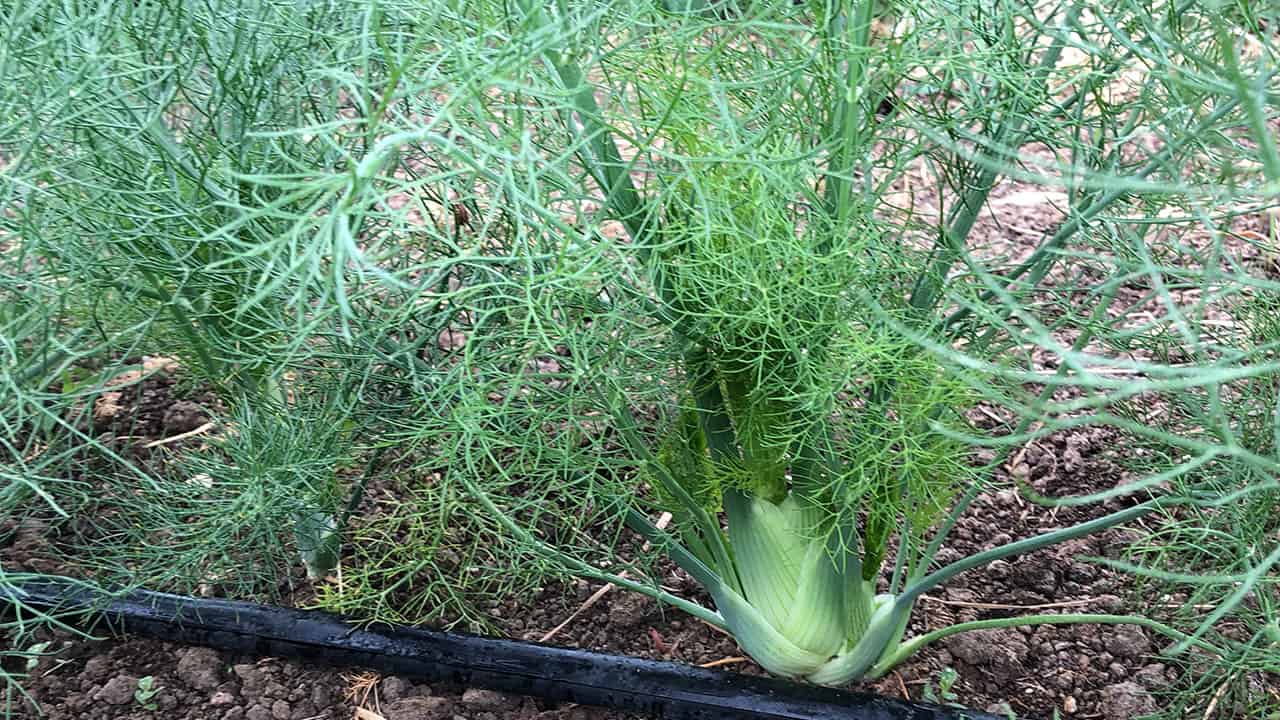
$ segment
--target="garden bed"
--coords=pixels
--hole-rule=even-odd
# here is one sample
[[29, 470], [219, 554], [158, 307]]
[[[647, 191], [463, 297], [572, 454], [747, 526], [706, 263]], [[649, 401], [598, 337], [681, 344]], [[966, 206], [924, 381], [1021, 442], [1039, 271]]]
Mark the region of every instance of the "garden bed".
[[[1273, 27], [1248, 3], [1209, 12], [1196, 3], [900, 2], [475, 2], [468, 3], [103, 5], [101, 12], [48, 2], [4, 22], [15, 49], [0, 65], [31, 92], [1, 94], [0, 184], [0, 591], [21, 572], [338, 613], [356, 620], [455, 630], [825, 684], [1027, 718], [1280, 718], [1277, 522], [1280, 354], [1280, 154]], [[216, 720], [604, 718], [622, 714], [465, 687], [131, 637], [95, 639], [13, 622], [0, 673], [21, 716]]]
[[[59, 637], [64, 649], [42, 661], [26, 687], [51, 718], [187, 718], [203, 720], [350, 718], [359, 707], [393, 720], [416, 718], [618, 718], [621, 714], [588, 707], [554, 708], [533, 700], [483, 690], [384, 677], [355, 668], [312, 668], [294, 661], [246, 656], [143, 639], [99, 642]], [[1161, 694], [1172, 690], [1178, 673], [1155, 656], [1162, 642], [1134, 627], [1085, 625], [1012, 628], [962, 634], [927, 649], [882, 680], [860, 688], [895, 697], [946, 702], [1018, 716], [1122, 720], [1157, 709]], [[641, 657], [759, 673], [728, 636], [701, 622], [639, 596], [616, 590], [584, 607], [601, 585], [580, 580], [550, 583], [535, 595], [492, 601], [483, 610], [494, 632], [509, 637]], [[1085, 556], [1121, 556], [1136, 531], [1117, 529], [968, 572], [922, 601], [910, 626], [914, 632], [957, 622], [1037, 612], [1140, 612], [1147, 609], [1130, 592], [1130, 578], [1114, 570], [1079, 560]], [[980, 496], [960, 522], [939, 560], [961, 557], [1123, 508], [1126, 499], [1082, 507], [1046, 507], [1022, 498], [1009, 482], [1012, 472], [1043, 494], [1081, 494], [1107, 489], [1125, 480], [1123, 444], [1115, 431], [1089, 428], [1062, 432], [1021, 449], [997, 475], [998, 488]], [[176, 364], [154, 364], [159, 372], [111, 399], [110, 415], [99, 413], [94, 432], [122, 437], [115, 447], [161, 465], [173, 456], [160, 451], [199, 447], [202, 433], [152, 448], [147, 446], [200, 428], [209, 418], [198, 407], [217, 407], [211, 395], [192, 391]], [[57, 558], [58, 538], [76, 529], [27, 522], [7, 535], [0, 557], [8, 569], [77, 575], [78, 569]], [[314, 606], [316, 591], [299, 566], [285, 571], [274, 589], [286, 606]], [[361, 511], [353, 516], [353, 535], [379, 521], [378, 498], [400, 491], [398, 484], [374, 479]], [[1059, 215], [1052, 206], [1022, 207], [1018, 217], [1003, 220], [1046, 230]], [[140, 707], [131, 694], [139, 677], [155, 677], [155, 711]], [[1000, 418], [988, 408], [973, 411], [974, 425], [999, 432]], [[999, 227], [984, 227], [984, 241], [1000, 240]], [[1025, 241], [1025, 234], [1012, 233], [1007, 242]]]
[[[631, 716], [597, 708], [552, 703], [483, 689], [383, 676], [358, 668], [334, 668], [138, 638], [87, 640], [43, 630], [35, 640], [51, 642], [24, 686], [49, 720], [183, 719], [196, 720], [423, 720], [565, 718], [580, 720]], [[1180, 671], [1156, 655], [1164, 641], [1132, 626], [1031, 626], [965, 633], [929, 647], [884, 678], [856, 688], [909, 700], [941, 702], [1017, 716], [1123, 720], [1159, 709], [1164, 694], [1178, 691]], [[487, 630], [500, 636], [750, 673], [762, 673], [723, 632], [648, 599], [584, 580], [549, 581], [535, 593], [481, 604]], [[912, 633], [958, 622], [1037, 612], [1160, 612], [1150, 599], [1132, 594], [1132, 577], [1080, 557], [1119, 557], [1144, 528], [1108, 531], [968, 572], [922, 600], [911, 622]], [[1021, 497], [1010, 481], [1015, 476], [1045, 495], [1096, 493], [1127, 481], [1128, 446], [1117, 430], [1084, 428], [1058, 433], [1020, 448], [996, 474], [996, 486], [979, 496], [959, 523], [938, 560], [942, 562], [1112, 512], [1132, 501], [1123, 498], [1081, 507], [1045, 507]], [[91, 434], [112, 449], [159, 472], [220, 430], [208, 424], [220, 409], [219, 401], [169, 359], [137, 358], [147, 377], [123, 376], [124, 390], [105, 394], [88, 417]], [[29, 518], [0, 526], [0, 560], [7, 570], [83, 576], [92, 571], [67, 560], [64, 550], [92, 543], [93, 524]], [[1029, 235], [1001, 231], [1001, 221], [1044, 231], [1060, 217], [1056, 207], [1019, 205], [1018, 216], [980, 222], [979, 235], [987, 243], [1016, 245]], [[298, 565], [280, 570], [275, 586], [257, 588], [286, 606], [323, 607], [314, 584]], [[375, 477], [350, 530], [355, 536], [387, 519], [378, 501], [405, 491], [400, 484]], [[978, 407], [970, 414], [975, 426], [999, 433], [1003, 419], [990, 408]], [[672, 579], [691, 595], [702, 595], [696, 585], [670, 567]], [[135, 697], [141, 678], [149, 678], [155, 692], [144, 702]], [[332, 602], [339, 578], [318, 581]], [[1248, 245], [1234, 247], [1245, 259], [1258, 258]], [[448, 614], [434, 625], [448, 626], [464, 618]], [[1264, 221], [1247, 217], [1240, 222], [1246, 232]], [[205, 593], [223, 596], [228, 589], [212, 586]], [[1262, 691], [1280, 696], [1280, 682]]]

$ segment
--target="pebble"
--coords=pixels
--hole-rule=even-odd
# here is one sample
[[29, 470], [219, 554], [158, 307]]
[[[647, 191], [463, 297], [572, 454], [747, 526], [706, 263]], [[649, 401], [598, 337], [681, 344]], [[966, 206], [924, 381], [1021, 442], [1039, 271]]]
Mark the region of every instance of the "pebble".
[[1167, 673], [1167, 668], [1164, 664], [1155, 663], [1144, 667], [1133, 674], [1134, 681], [1148, 689], [1156, 689], [1161, 688], [1169, 684]]
[[383, 679], [380, 684], [380, 693], [383, 699], [390, 701], [398, 700], [409, 695], [412, 689], [412, 685], [407, 681], [399, 677], [392, 676]]
[[232, 667], [232, 671], [240, 680], [246, 691], [255, 692], [262, 686], [264, 680], [262, 672], [254, 664], [239, 664]]
[[105, 655], [98, 655], [87, 659], [83, 671], [84, 676], [95, 678], [101, 676], [109, 675], [111, 671], [111, 661], [109, 657]]
[[1140, 686], [1133, 682], [1123, 682], [1103, 688], [1101, 695], [1100, 709], [1106, 720], [1127, 720], [1154, 712], [1156, 708], [1156, 704], [1152, 695]]
[[328, 687], [318, 684], [312, 687], [310, 695], [310, 700], [313, 705], [318, 708], [323, 708], [328, 706], [332, 700], [332, 694]]
[[120, 675], [111, 679], [92, 696], [94, 700], [112, 705], [123, 705], [133, 702], [135, 691], [138, 687], [138, 678], [127, 675]]
[[1105, 647], [1113, 656], [1121, 658], [1137, 658], [1149, 654], [1151, 650], [1151, 643], [1147, 637], [1140, 628], [1129, 625], [1121, 625], [1105, 637]]
[[289, 694], [289, 690], [279, 683], [277, 682], [269, 682], [262, 694], [269, 698], [277, 698], [281, 699], [286, 698]]
[[480, 710], [499, 710], [508, 709], [516, 703], [511, 697], [495, 691], [478, 688], [467, 688], [461, 698], [461, 703], [469, 708]]
[[453, 716], [454, 702], [448, 698], [431, 696], [433, 697], [411, 697], [389, 703], [383, 706], [381, 714], [388, 720], [447, 720]]
[[189, 686], [195, 689], [204, 691], [213, 690], [221, 683], [222, 663], [220, 655], [215, 651], [209, 648], [198, 647], [189, 649], [182, 654], [177, 664], [176, 672], [179, 678]]

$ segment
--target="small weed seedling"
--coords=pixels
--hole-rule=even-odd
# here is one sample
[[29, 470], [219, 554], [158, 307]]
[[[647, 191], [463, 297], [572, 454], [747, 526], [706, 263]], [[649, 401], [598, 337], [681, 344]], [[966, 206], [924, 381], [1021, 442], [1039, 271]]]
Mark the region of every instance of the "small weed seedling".
[[137, 687], [134, 693], [135, 702], [144, 708], [153, 711], [157, 709], [157, 704], [151, 701], [160, 692], [160, 688], [156, 684], [154, 676], [145, 676], [138, 679], [137, 683]]
[[952, 667], [947, 667], [939, 672], [937, 680], [937, 690], [935, 691], [932, 682], [925, 684], [923, 691], [924, 700], [937, 703], [954, 703], [959, 699], [952, 689], [958, 679], [958, 674]]

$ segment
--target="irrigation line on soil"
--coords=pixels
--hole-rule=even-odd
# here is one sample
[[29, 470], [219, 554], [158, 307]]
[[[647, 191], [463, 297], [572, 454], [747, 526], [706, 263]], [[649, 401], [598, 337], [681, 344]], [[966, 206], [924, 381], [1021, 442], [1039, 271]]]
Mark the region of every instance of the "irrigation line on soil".
[[[357, 627], [333, 614], [137, 590], [117, 598], [62, 581], [24, 582], [17, 591], [26, 605], [43, 610], [77, 614], [79, 624], [90, 629], [132, 634], [265, 656], [300, 658], [329, 664], [367, 667], [381, 673], [453, 683], [680, 720], [822, 719], [827, 720], [998, 720], [992, 715], [784, 681], [663, 662], [531, 643], [395, 626]], [[12, 609], [12, 600], [0, 592], [0, 610]]]

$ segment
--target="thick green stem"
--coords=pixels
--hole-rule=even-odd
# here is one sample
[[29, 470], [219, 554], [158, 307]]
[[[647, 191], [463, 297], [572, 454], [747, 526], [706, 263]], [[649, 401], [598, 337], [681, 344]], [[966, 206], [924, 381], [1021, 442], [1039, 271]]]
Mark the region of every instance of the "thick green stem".
[[148, 270], [140, 270], [140, 273], [152, 287], [154, 293], [161, 297], [165, 309], [173, 318], [180, 331], [188, 340], [206, 374], [206, 381], [221, 386], [221, 365], [215, 361], [208, 351], [204, 339], [198, 335], [193, 327], [193, 322], [176, 300], [174, 295]]
[[[1025, 261], [1000, 277], [1005, 285], [1021, 280], [1023, 285], [1034, 285], [1047, 275], [1056, 259], [1054, 251], [1115, 201], [1131, 192], [1127, 187], [1116, 187], [1102, 193], [1076, 210], [1068, 220], [1058, 227], [1049, 239], [1039, 244]], [[1167, 145], [1130, 177], [1142, 180], [1155, 172], [1166, 168], [1171, 158], [1189, 144], [1195, 142], [1240, 103], [1238, 99], [1230, 98], [1225, 100], [1194, 129], [1169, 141]], [[970, 306], [958, 308], [945, 319], [944, 327], [953, 327], [973, 312]], [[979, 304], [990, 303], [999, 293], [992, 288], [979, 297]], [[982, 347], [988, 342], [993, 328], [977, 346]], [[1002, 314], [1007, 317], [1011, 310], [1005, 309]]]
[[862, 160], [860, 152], [864, 144], [862, 139], [868, 114], [863, 108], [867, 102], [866, 55], [870, 50], [869, 45], [875, 0], [862, 0], [847, 10], [843, 18], [848, 42], [847, 68], [843, 91], [835, 113], [836, 147], [831, 161], [827, 178], [825, 202], [830, 216], [837, 220], [837, 227], [844, 227], [852, 206], [851, 195], [854, 178], [854, 165]]
[[912, 604], [924, 593], [965, 571], [988, 564], [996, 560], [1020, 554], [1087, 535], [1134, 520], [1156, 510], [1163, 505], [1159, 500], [1153, 500], [1081, 524], [1045, 533], [997, 547], [971, 556], [950, 564], [937, 571], [909, 584], [895, 601], [909, 611]]
[[1076, 624], [1131, 624], [1150, 629], [1172, 638], [1185, 641], [1193, 641], [1197, 646], [1212, 652], [1221, 652], [1214, 645], [1201, 641], [1196, 641], [1190, 636], [1162, 623], [1141, 616], [1102, 614], [1042, 614], [966, 622], [939, 629], [910, 639], [878, 661], [866, 675], [866, 679], [877, 679], [929, 644], [959, 633], [978, 630], [1033, 625]]
[[715, 569], [724, 582], [736, 591], [739, 590], [731, 554], [718, 520], [693, 498], [677, 478], [673, 477], [668, 469], [649, 449], [639, 435], [634, 417], [622, 397], [606, 401], [613, 407], [619, 433], [629, 449], [643, 462], [666, 491], [682, 505], [689, 520], [695, 524], [708, 543], [710, 555], [715, 563]]
[[[812, 682], [824, 685], [841, 685], [861, 679], [876, 662], [891, 643], [895, 629], [900, 624], [903, 611], [893, 601], [882, 603], [874, 612], [868, 624], [867, 632], [855, 643], [852, 649], [821, 666], [806, 677]], [[905, 612], [909, 614], [909, 606]]]
[[845, 596], [845, 611], [850, 618], [849, 638], [861, 638], [867, 631], [874, 611], [875, 583], [861, 578], [861, 573], [853, 567], [853, 574], [849, 574], [847, 567], [844, 576], [846, 581]]
[[[549, 49], [543, 53], [547, 62], [556, 73], [565, 89], [571, 92], [578, 117], [588, 138], [589, 152], [582, 154], [588, 169], [606, 194], [606, 203], [615, 210], [634, 241], [638, 241], [644, 234], [644, 205], [630, 178], [629, 164], [623, 161], [608, 125], [604, 122], [591, 85], [587, 82], [581, 69], [559, 51]], [[551, 23], [540, 3], [534, 0], [520, 0], [519, 4], [527, 19], [540, 26], [551, 27]], [[647, 256], [647, 249], [642, 247], [641, 252]]]
[[[949, 270], [964, 251], [964, 244], [1001, 173], [997, 164], [993, 162], [982, 169], [978, 181], [961, 196], [960, 210], [948, 227], [941, 228], [935, 258], [920, 276], [911, 294], [909, 305], [921, 313], [933, 308], [940, 296]], [[1032, 113], [1018, 103], [998, 126], [990, 144], [998, 148], [1021, 147], [1026, 137], [1024, 128]], [[1064, 46], [1062, 38], [1070, 25], [1074, 23], [1081, 10], [1079, 6], [1073, 6], [1063, 21], [1057, 39], [1046, 51], [1028, 84], [1042, 93], [1050, 71], [1057, 65]]]
[[738, 455], [736, 437], [720, 385], [718, 374], [707, 350], [701, 346], [691, 345], [684, 355], [685, 371], [691, 385], [700, 424], [713, 462], [720, 463], [731, 461]]

